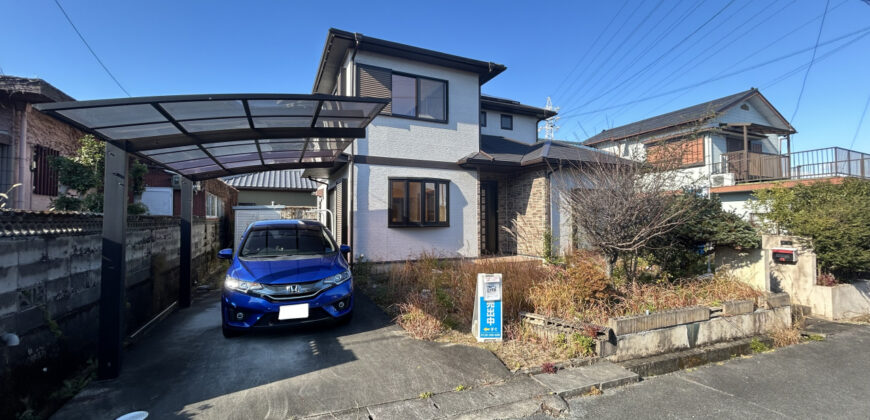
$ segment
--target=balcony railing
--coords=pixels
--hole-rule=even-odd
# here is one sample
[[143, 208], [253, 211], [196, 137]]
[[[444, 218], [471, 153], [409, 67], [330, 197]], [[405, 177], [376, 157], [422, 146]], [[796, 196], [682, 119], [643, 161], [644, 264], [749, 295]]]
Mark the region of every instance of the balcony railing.
[[721, 154], [721, 162], [714, 163], [711, 168], [713, 174], [733, 174], [735, 182], [740, 183], [747, 182], [838, 177], [856, 177], [870, 179], [870, 154], [836, 147], [797, 152], [787, 155], [768, 154], [740, 151]]

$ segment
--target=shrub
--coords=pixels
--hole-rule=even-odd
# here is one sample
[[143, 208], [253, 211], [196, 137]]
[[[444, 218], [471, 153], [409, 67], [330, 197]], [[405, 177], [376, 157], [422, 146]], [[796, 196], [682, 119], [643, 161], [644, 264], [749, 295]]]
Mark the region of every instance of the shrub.
[[790, 234], [810, 238], [821, 269], [843, 279], [854, 279], [858, 273], [870, 271], [870, 183], [863, 180], [849, 178], [838, 184], [827, 182], [816, 182], [808, 185], [802, 184], [787, 188], [781, 186], [758, 191], [754, 194], [758, 200], [755, 206], [763, 212], [766, 229], [770, 231], [784, 230]]

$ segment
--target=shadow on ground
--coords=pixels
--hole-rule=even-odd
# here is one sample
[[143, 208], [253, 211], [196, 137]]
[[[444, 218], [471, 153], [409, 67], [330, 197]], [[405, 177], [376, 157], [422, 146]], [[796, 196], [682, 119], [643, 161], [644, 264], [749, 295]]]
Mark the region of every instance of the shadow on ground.
[[502, 380], [510, 375], [498, 359], [486, 350], [472, 347], [419, 341], [410, 338], [364, 295], [357, 293], [355, 316], [350, 324], [342, 326], [328, 325], [254, 333], [227, 340], [221, 335], [219, 294], [211, 293], [199, 299], [192, 307], [174, 313], [138, 344], [127, 351], [121, 375], [118, 379], [93, 383], [62, 408], [53, 418], [115, 418], [130, 411], [145, 410], [154, 418], [283, 418], [323, 413], [416, 397], [422, 392], [443, 392], [460, 385], [471, 385]]

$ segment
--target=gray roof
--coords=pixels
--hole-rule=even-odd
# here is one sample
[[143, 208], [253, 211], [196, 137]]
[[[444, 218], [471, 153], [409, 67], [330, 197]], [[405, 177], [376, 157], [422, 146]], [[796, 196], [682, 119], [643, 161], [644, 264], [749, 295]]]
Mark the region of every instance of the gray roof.
[[29, 78], [4, 75], [0, 75], [0, 96], [32, 103], [74, 101], [74, 99], [57, 88], [41, 79], [35, 78]]
[[523, 104], [517, 101], [486, 95], [481, 95], [481, 105], [482, 109], [506, 112], [523, 115], [533, 116], [540, 120], [546, 119], [556, 115], [556, 111]]
[[302, 178], [303, 169], [294, 169], [290, 170], [278, 170], [236, 175], [221, 178], [224, 182], [233, 187], [240, 190], [250, 189], [267, 190], [282, 190], [311, 191], [316, 190], [318, 184], [306, 178]]
[[481, 135], [480, 152], [472, 154], [460, 160], [459, 164], [477, 164], [507, 166], [526, 166], [548, 162], [566, 161], [571, 162], [617, 162], [621, 159], [609, 153], [576, 143], [553, 140], [547, 140], [529, 144], [498, 136]]
[[[709, 119], [733, 106], [746, 100], [755, 95], [759, 96], [769, 104], [755, 87], [748, 90], [685, 108], [632, 123], [618, 127], [606, 130], [584, 141], [583, 144], [589, 146], [603, 142], [618, 140], [664, 129], [696, 122], [702, 122]], [[789, 127], [788, 122], [783, 118], [784, 123]]]

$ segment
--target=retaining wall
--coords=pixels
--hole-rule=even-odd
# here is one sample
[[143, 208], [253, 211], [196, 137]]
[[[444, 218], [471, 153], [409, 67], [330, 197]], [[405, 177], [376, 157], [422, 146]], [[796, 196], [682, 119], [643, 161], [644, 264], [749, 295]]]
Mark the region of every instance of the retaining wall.
[[[68, 365], [76, 365], [95, 356], [101, 276], [102, 219], [100, 215], [1, 211], [0, 216], [0, 332], [11, 332], [20, 336], [20, 345], [13, 347], [0, 347], [3, 356], [2, 385], [15, 384], [9, 378], [30, 372], [62, 370]], [[126, 332], [133, 332], [176, 300], [179, 280], [180, 223], [178, 218], [166, 216], [130, 216], [128, 223], [127, 243]], [[222, 265], [216, 257], [221, 235], [219, 220], [197, 219], [193, 226], [193, 284], [202, 283]]]

